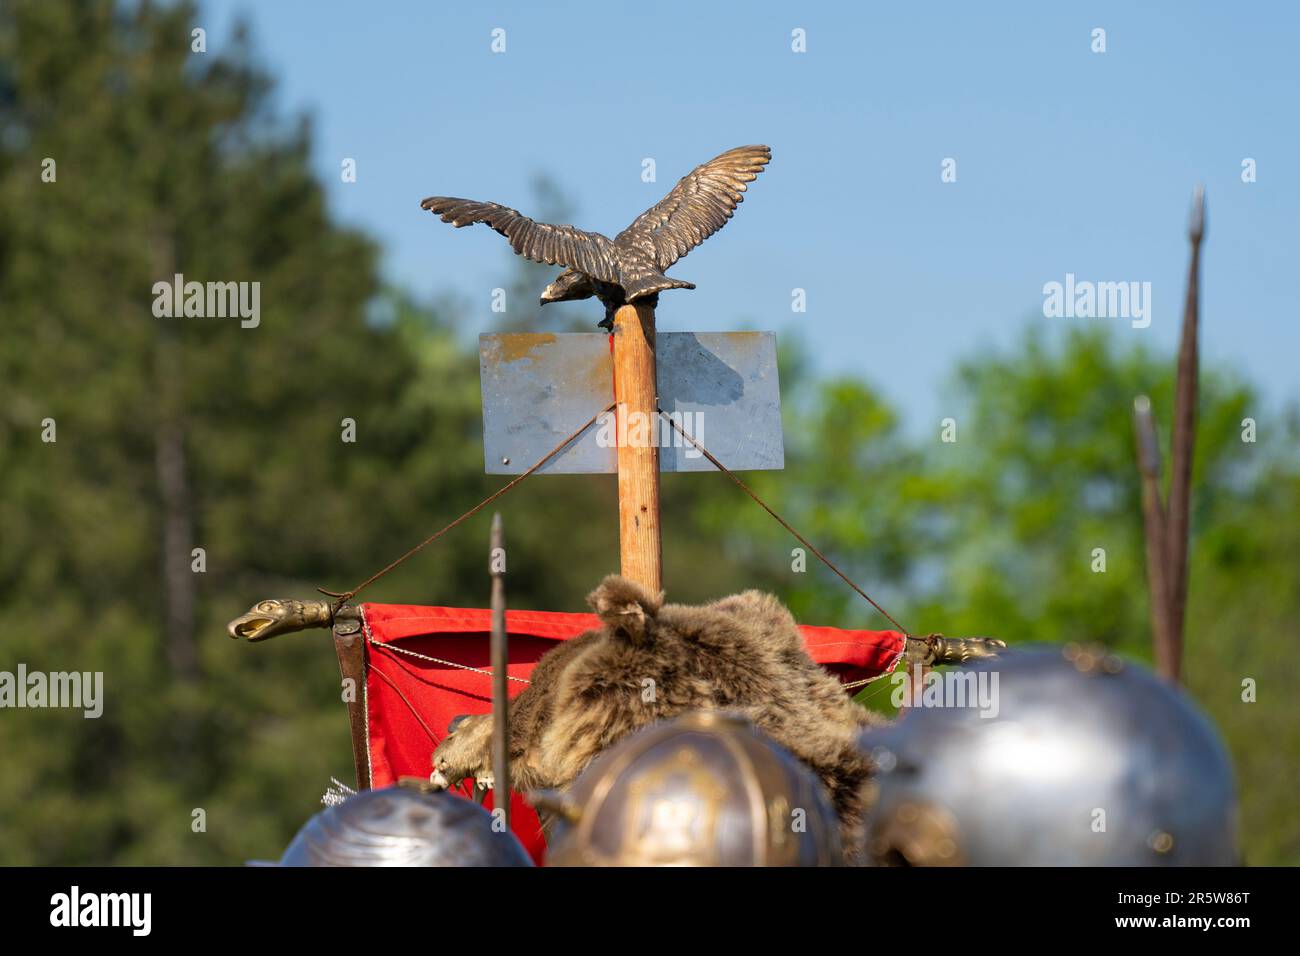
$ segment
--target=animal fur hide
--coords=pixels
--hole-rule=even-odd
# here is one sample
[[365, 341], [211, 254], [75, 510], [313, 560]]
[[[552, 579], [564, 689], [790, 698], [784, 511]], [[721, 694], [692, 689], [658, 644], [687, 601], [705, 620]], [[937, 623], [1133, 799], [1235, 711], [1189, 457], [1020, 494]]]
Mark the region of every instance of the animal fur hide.
[[[862, 788], [871, 766], [855, 744], [861, 729], [880, 720], [848, 697], [837, 680], [809, 658], [792, 615], [774, 596], [751, 590], [701, 606], [673, 605], [623, 577], [609, 576], [587, 598], [604, 625], [552, 649], [537, 662], [529, 686], [510, 704], [509, 737], [512, 785], [519, 791], [567, 787], [598, 753], [642, 727], [693, 709], [725, 709], [742, 715], [811, 768], [821, 780], [838, 814], [846, 857], [855, 859], [861, 847]], [[468, 777], [491, 782], [491, 715], [476, 715], [458, 720], [433, 755], [434, 770], [451, 786]]]

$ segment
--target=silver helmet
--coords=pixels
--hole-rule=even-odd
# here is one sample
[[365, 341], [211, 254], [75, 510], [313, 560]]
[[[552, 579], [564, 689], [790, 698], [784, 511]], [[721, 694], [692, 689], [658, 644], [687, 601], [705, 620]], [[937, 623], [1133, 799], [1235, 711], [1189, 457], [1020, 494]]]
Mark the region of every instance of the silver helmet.
[[420, 866], [443, 867], [491, 866], [532, 866], [531, 860], [517, 838], [509, 830], [495, 825], [491, 813], [470, 801], [444, 792], [430, 792], [423, 782], [403, 782], [392, 787], [361, 792], [315, 815], [301, 828], [279, 862], [283, 866]]
[[952, 706], [954, 694], [941, 701], [951, 706], [917, 706], [889, 727], [865, 731], [861, 741], [878, 769], [867, 789], [865, 858], [884, 865], [1024, 865], [1097, 866], [1237, 865], [1235, 784], [1229, 760], [1213, 726], [1178, 688], [1097, 648], [1070, 647], [1026, 650], [939, 677], [955, 688], [957, 672], [975, 706]]
[[565, 793], [534, 794], [534, 804], [550, 815], [554, 827], [546, 857], [547, 866], [794, 866], [839, 865], [843, 863], [838, 820], [815, 776], [804, 765], [740, 717], [718, 711], [696, 711], [640, 730], [605, 751], [585, 769]]

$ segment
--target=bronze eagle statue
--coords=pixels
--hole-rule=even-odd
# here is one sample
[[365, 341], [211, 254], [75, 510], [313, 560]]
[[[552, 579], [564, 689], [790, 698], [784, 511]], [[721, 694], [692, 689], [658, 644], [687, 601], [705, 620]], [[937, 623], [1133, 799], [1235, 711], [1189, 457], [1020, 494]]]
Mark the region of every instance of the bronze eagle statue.
[[540, 304], [598, 297], [607, 310], [602, 326], [611, 327], [614, 311], [623, 304], [649, 298], [653, 305], [659, 292], [672, 288], [693, 289], [695, 284], [666, 276], [666, 270], [728, 222], [748, 187], [772, 158], [768, 146], [754, 145], [731, 149], [692, 170], [662, 199], [611, 240], [604, 235], [570, 226], [537, 222], [506, 206], [451, 197], [428, 197], [420, 205], [457, 228], [483, 222], [508, 239], [515, 253], [535, 262], [566, 268], [541, 294]]

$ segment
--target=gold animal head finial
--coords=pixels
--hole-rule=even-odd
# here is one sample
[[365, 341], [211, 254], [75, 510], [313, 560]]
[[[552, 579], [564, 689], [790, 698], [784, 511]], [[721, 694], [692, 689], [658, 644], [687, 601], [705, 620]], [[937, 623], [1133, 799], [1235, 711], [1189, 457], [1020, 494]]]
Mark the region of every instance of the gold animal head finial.
[[229, 622], [226, 633], [233, 639], [243, 639], [253, 642], [261, 641], [283, 634], [310, 628], [325, 628], [331, 625], [333, 617], [330, 603], [322, 600], [268, 599], [257, 603], [246, 613]]

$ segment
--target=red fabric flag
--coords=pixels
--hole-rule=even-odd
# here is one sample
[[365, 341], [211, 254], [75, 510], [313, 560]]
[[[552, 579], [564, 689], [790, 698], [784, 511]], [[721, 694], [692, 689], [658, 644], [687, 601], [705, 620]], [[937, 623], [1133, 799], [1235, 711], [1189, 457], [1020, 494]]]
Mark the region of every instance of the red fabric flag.
[[[403, 776], [429, 777], [431, 751], [444, 738], [448, 724], [456, 715], [486, 713], [491, 711], [490, 636], [491, 610], [367, 603], [360, 606], [367, 640], [366, 705], [371, 787], [389, 786]], [[862, 680], [892, 671], [903, 652], [906, 637], [895, 631], [848, 630], [804, 625], [800, 627], [810, 656], [845, 682]], [[601, 626], [595, 614], [508, 610], [510, 697], [522, 692], [535, 662], [556, 643]], [[511, 827], [538, 863], [545, 847], [536, 813], [515, 793], [511, 805]], [[472, 780], [462, 785], [462, 796], [469, 796]], [[491, 791], [485, 805], [491, 808]]]

